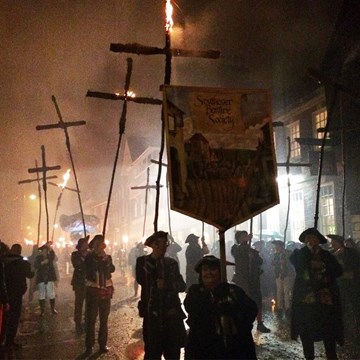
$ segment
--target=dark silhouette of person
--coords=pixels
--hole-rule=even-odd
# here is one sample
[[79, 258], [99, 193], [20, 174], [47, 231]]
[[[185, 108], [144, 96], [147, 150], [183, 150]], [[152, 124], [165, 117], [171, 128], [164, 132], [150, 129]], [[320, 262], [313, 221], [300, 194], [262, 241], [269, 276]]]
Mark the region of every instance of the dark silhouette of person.
[[4, 325], [3, 327], [5, 320], [4, 315], [8, 312], [10, 307], [9, 302], [5, 279], [5, 273], [4, 264], [2, 260], [8, 253], [10, 249], [7, 245], [0, 240], [0, 343], [2, 343], [4, 339]]
[[138, 257], [146, 255], [145, 254], [145, 248], [144, 244], [140, 241], [132, 248], [131, 247], [128, 257], [128, 263], [131, 267], [133, 279], [134, 297], [138, 297], [138, 291], [139, 285], [136, 279], [136, 262]]
[[345, 246], [345, 240], [343, 236], [332, 234], [326, 236], [330, 238], [332, 247], [334, 251], [333, 253], [343, 270], [343, 275], [337, 278], [337, 282], [339, 287], [342, 307], [344, 319], [344, 323], [349, 325], [346, 330], [350, 329], [350, 325], [355, 322], [357, 333], [360, 329], [360, 254], [355, 248], [349, 248]]
[[299, 250], [294, 250], [290, 257], [290, 261], [294, 265], [296, 273], [292, 302], [291, 321], [291, 337], [294, 341], [300, 336], [303, 348], [304, 355], [307, 360], [313, 360], [315, 356], [314, 351], [314, 342], [323, 341], [327, 359], [337, 359], [336, 344], [343, 345], [344, 341], [344, 336], [339, 289], [336, 280], [343, 272], [341, 266], [333, 255], [328, 251], [321, 248], [320, 244], [326, 244], [328, 240], [315, 228], [309, 228], [300, 234], [299, 240], [306, 245]]
[[36, 282], [38, 287], [39, 297], [39, 301], [41, 316], [45, 314], [45, 299], [49, 298], [51, 309], [52, 314], [56, 315], [57, 311], [55, 308], [55, 282], [58, 280], [56, 272], [56, 264], [57, 258], [53, 249], [52, 248], [52, 243], [53, 242], [49, 241], [39, 248], [39, 253], [36, 258], [34, 266], [36, 270]]
[[110, 350], [107, 345], [108, 335], [108, 319], [110, 311], [111, 301], [114, 290], [112, 279], [112, 273], [116, 270], [110, 255], [106, 254], [105, 250], [106, 246], [104, 236], [99, 234], [93, 238], [89, 244], [90, 252], [85, 258], [86, 280], [86, 333], [85, 342], [86, 350], [84, 354], [91, 355], [95, 341], [95, 327], [97, 317], [99, 313], [99, 323], [98, 340], [100, 353], [106, 353]]
[[235, 267], [235, 272], [233, 278], [233, 282], [244, 290], [247, 295], [255, 301], [258, 307], [257, 324], [257, 330], [264, 333], [271, 332], [264, 324], [262, 318], [262, 297], [260, 279], [262, 272], [261, 266], [263, 262], [262, 258], [260, 256], [258, 251], [250, 247], [249, 243], [253, 235], [244, 230], [235, 232], [235, 239], [236, 243], [232, 246], [231, 252], [234, 258], [236, 266]]
[[185, 314], [182, 310], [180, 300], [178, 294], [185, 291], [186, 285], [179, 271], [179, 264], [173, 259], [165, 257], [166, 250], [169, 244], [168, 237], [168, 233], [163, 231], [158, 231], [146, 239], [145, 245], [152, 248], [152, 253], [138, 258], [136, 265], [136, 278], [141, 287], [141, 298], [138, 305], [139, 310], [139, 314], [143, 319], [143, 336], [145, 347], [144, 359], [160, 360], [163, 355], [166, 360], [173, 360], [180, 359], [180, 353], [181, 349], [184, 345], [186, 335], [184, 323]]
[[198, 274], [195, 272], [194, 267], [203, 256], [209, 253], [209, 249], [203, 237], [201, 239], [201, 246], [199, 242], [200, 237], [193, 234], [189, 234], [184, 242], [189, 245], [188, 246], [185, 251], [186, 265], [186, 289], [188, 289], [192, 284], [196, 284], [198, 281]]
[[18, 327], [22, 308], [22, 298], [27, 289], [27, 279], [34, 277], [34, 272], [32, 272], [30, 263], [21, 256], [22, 248], [20, 244], [13, 244], [10, 250], [10, 253], [3, 258], [5, 269], [5, 281], [8, 294], [10, 309], [5, 315], [5, 346], [16, 348], [21, 347], [21, 345], [15, 342]]
[[79, 239], [76, 247], [76, 251], [72, 252], [71, 257], [71, 262], [74, 269], [72, 278], [71, 283], [75, 296], [74, 317], [76, 335], [80, 335], [83, 331], [83, 327], [82, 323], [84, 302], [85, 302], [86, 290], [85, 282], [86, 274], [85, 262], [85, 258], [88, 253], [88, 245], [89, 235], [84, 238]]
[[257, 305], [239, 286], [225, 282], [221, 282], [220, 269], [220, 260], [211, 254], [202, 258], [194, 268], [199, 275], [199, 283], [191, 285], [183, 302], [188, 315], [187, 321], [189, 328], [187, 343], [185, 349], [185, 359], [256, 359], [255, 347], [251, 331], [257, 314]]

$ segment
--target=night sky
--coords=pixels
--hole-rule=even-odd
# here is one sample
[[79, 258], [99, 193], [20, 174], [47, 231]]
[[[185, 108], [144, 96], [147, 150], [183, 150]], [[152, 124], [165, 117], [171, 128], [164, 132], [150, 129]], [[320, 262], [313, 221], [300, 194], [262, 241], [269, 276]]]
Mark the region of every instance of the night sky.
[[[118, 123], [123, 103], [85, 97], [87, 90], [123, 93], [127, 57], [131, 56], [134, 61], [130, 88], [138, 95], [161, 98], [160, 87], [164, 79], [164, 56], [141, 56], [109, 52], [110, 43], [136, 43], [164, 47], [164, 18], [161, 0], [93, 0], [85, 1], [63, 0], [4, 0], [0, 3], [1, 65], [0, 125], [1, 129], [0, 155], [1, 159], [1, 206], [0, 239], [12, 243], [20, 232], [13, 227], [16, 214], [15, 198], [22, 198], [24, 192], [36, 192], [36, 185], [18, 185], [17, 181], [33, 177], [27, 171], [41, 155], [40, 146], [45, 145], [48, 165], [61, 165], [62, 169], [54, 174], [61, 176], [70, 166], [63, 130], [36, 131], [36, 125], [59, 122], [50, 96], [56, 96], [64, 121], [86, 120], [87, 126], [68, 129], [81, 189], [85, 200], [96, 193], [104, 195], [108, 190], [118, 135]], [[332, 33], [342, 1], [338, 0], [254, 0], [250, 1], [230, 0], [177, 0], [174, 4], [174, 28], [172, 34], [172, 47], [204, 50], [213, 49], [221, 51], [220, 60], [173, 58], [171, 84], [222, 87], [267, 88], [272, 90], [277, 105], [281, 104], [289, 86], [305, 80], [308, 67], [319, 68]], [[126, 136], [148, 136], [155, 146], [160, 143], [160, 107], [130, 104], [128, 108]], [[69, 211], [77, 211], [78, 207], [76, 195], [68, 199]], [[56, 199], [58, 193], [56, 188], [49, 190], [49, 196]]]

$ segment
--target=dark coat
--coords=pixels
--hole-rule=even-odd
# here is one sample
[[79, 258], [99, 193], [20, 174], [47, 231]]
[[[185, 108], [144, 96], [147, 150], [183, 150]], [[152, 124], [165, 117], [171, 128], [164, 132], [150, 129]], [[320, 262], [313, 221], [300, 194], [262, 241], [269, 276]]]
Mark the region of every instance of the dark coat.
[[[291, 255], [290, 260], [296, 271], [292, 303], [291, 334], [291, 338], [296, 340], [299, 334], [305, 333], [315, 341], [323, 340], [326, 337], [332, 337], [342, 346], [344, 338], [341, 307], [339, 290], [337, 285], [336, 278], [342, 275], [342, 267], [331, 253], [320, 248], [316, 254], [313, 254], [309, 248], [306, 246], [299, 250], [295, 250]], [[323, 264], [323, 268], [317, 270], [312, 267], [311, 260], [321, 261]]]
[[9, 297], [12, 298], [24, 295], [27, 289], [27, 278], [31, 279], [34, 275], [34, 273], [31, 269], [31, 266], [29, 262], [25, 260], [21, 255], [16, 255], [11, 253], [2, 258], [5, 266], [5, 273], [6, 285]]
[[253, 249], [248, 245], [239, 244], [234, 244], [231, 249], [231, 254], [233, 255], [235, 262], [235, 273], [233, 278], [233, 282], [240, 287], [259, 304], [261, 301], [260, 278], [262, 272], [262, 268], [263, 260], [259, 254], [258, 250]]
[[8, 303], [8, 295], [5, 280], [5, 274], [4, 265], [2, 261], [0, 259], [0, 304], [3, 304]]
[[91, 251], [85, 258], [86, 280], [88, 280], [95, 283], [97, 279], [97, 274], [101, 274], [101, 275], [105, 281], [111, 279], [112, 275], [111, 275], [115, 270], [115, 266], [113, 265], [112, 258], [109, 254], [105, 258], [97, 256], [95, 252]]
[[[36, 270], [36, 283], [38, 284], [42, 282], [46, 283], [51, 281], [53, 282], [57, 281], [57, 278], [55, 266], [56, 256], [54, 251], [50, 249], [46, 255], [43, 251], [38, 255], [37, 256], [35, 260], [34, 266]], [[44, 264], [40, 263], [47, 258], [48, 262], [48, 263]]]
[[[186, 285], [179, 270], [179, 266], [176, 260], [166, 257], [159, 260], [154, 259], [151, 255], [138, 257], [136, 264], [136, 280], [141, 286], [141, 299], [138, 305], [139, 311], [139, 315], [144, 318], [143, 325], [143, 334], [145, 345], [145, 352], [148, 350], [147, 356], [151, 356], [152, 352], [151, 350], [159, 344], [163, 351], [167, 346], [173, 349], [183, 347], [186, 335], [184, 321], [185, 315], [181, 307], [181, 303], [178, 293], [185, 291]], [[158, 289], [157, 284], [157, 279], [165, 279], [165, 289]]]
[[78, 288], [85, 287], [86, 268], [85, 265], [85, 256], [82, 255], [80, 251], [76, 251], [72, 252], [71, 257], [71, 261], [74, 268], [71, 284], [74, 288]]
[[[200, 284], [192, 285], [189, 290], [185, 299], [184, 304], [186, 310], [188, 314], [188, 318], [187, 322], [190, 327], [188, 337], [187, 344], [185, 348], [185, 359], [256, 359], [255, 347], [251, 332], [254, 321], [257, 315], [258, 309], [256, 303], [250, 298], [245, 293], [242, 289], [235, 285], [226, 283], [222, 283], [213, 291], [207, 290]], [[232, 333], [225, 337], [222, 334], [224, 330], [221, 326], [221, 321], [225, 316], [231, 324], [233, 329]], [[225, 348], [225, 339], [227, 345]]]
[[195, 271], [194, 268], [196, 264], [200, 261], [204, 254], [204, 252], [200, 245], [198, 243], [190, 242], [188, 246], [185, 251], [186, 265], [186, 285], [187, 289], [193, 284], [194, 284], [198, 283], [198, 275]]

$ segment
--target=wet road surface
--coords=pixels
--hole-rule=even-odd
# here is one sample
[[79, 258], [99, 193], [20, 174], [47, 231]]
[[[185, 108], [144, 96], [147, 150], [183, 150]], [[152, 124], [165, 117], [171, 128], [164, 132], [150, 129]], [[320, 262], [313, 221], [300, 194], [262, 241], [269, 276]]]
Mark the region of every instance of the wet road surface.
[[[1, 349], [0, 359], [84, 359], [84, 335], [76, 336], [74, 329], [73, 314], [73, 294], [70, 284], [70, 276], [63, 276], [57, 290], [57, 304], [58, 314], [52, 316], [48, 302], [45, 316], [41, 319], [38, 304], [36, 299], [37, 293], [34, 294], [34, 300], [30, 302], [24, 299], [24, 309], [20, 327], [16, 341], [22, 344], [22, 349], [11, 350]], [[115, 285], [115, 291], [109, 321], [109, 334], [108, 345], [111, 351], [106, 354], [98, 354], [96, 345], [93, 354], [87, 359], [105, 359], [140, 360], [143, 356], [143, 347], [141, 327], [142, 321], [138, 316], [137, 307], [138, 298], [133, 297], [132, 284], [115, 273], [114, 281]], [[271, 333], [265, 334], [258, 332], [255, 324], [253, 334], [256, 345], [258, 359], [303, 359], [301, 342], [290, 340], [289, 333], [289, 324], [285, 319], [279, 320], [272, 311], [270, 300], [264, 303], [264, 324], [271, 329]], [[360, 343], [359, 338], [351, 329], [347, 342], [343, 348], [338, 348], [339, 359], [344, 360], [360, 359]], [[322, 343], [316, 343], [316, 359], [326, 359]]]

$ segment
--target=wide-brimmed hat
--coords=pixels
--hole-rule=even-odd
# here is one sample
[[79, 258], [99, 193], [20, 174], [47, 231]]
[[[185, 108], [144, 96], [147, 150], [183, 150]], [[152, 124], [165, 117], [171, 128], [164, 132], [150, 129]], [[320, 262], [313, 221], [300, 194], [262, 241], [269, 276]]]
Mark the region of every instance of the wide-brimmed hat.
[[[206, 255], [202, 257], [195, 266], [194, 269], [197, 273], [200, 273], [203, 265], [209, 265], [207, 266], [217, 267], [220, 269], [221, 262], [220, 259], [212, 255]], [[235, 263], [227, 261], [226, 260], [226, 265], [235, 265]]]
[[304, 243], [307, 235], [312, 235], [316, 236], [319, 240], [321, 244], [323, 244], [327, 243], [327, 239], [315, 228], [308, 228], [300, 234], [299, 239], [300, 242]]
[[102, 234], [99, 234], [95, 235], [93, 239], [90, 241], [89, 246], [90, 249], [93, 249], [96, 242], [104, 242], [105, 240], [104, 236]]
[[283, 247], [285, 246], [283, 241], [279, 240], [272, 240], [271, 243], [272, 244], [276, 246], [277, 245], [279, 245]]
[[45, 248], [49, 248], [49, 244], [50, 246], [52, 245], [52, 241], [49, 241], [45, 243], [40, 247], [38, 249], [39, 251], [43, 251]]
[[335, 240], [342, 244], [344, 244], [345, 240], [346, 239], [342, 236], [334, 234], [327, 234], [329, 235], [325, 235], [332, 240]]
[[200, 237], [195, 235], [195, 234], [192, 233], [188, 235], [185, 241], [185, 243], [197, 242]]
[[154, 241], [155, 241], [160, 238], [163, 238], [167, 239], [167, 237], [168, 233], [164, 231], [158, 231], [156, 232], [155, 232], [145, 240], [144, 245], [150, 247]]
[[78, 251], [81, 248], [84, 243], [89, 241], [90, 235], [85, 236], [87, 237], [81, 238], [79, 239], [77, 243], [76, 248]]

